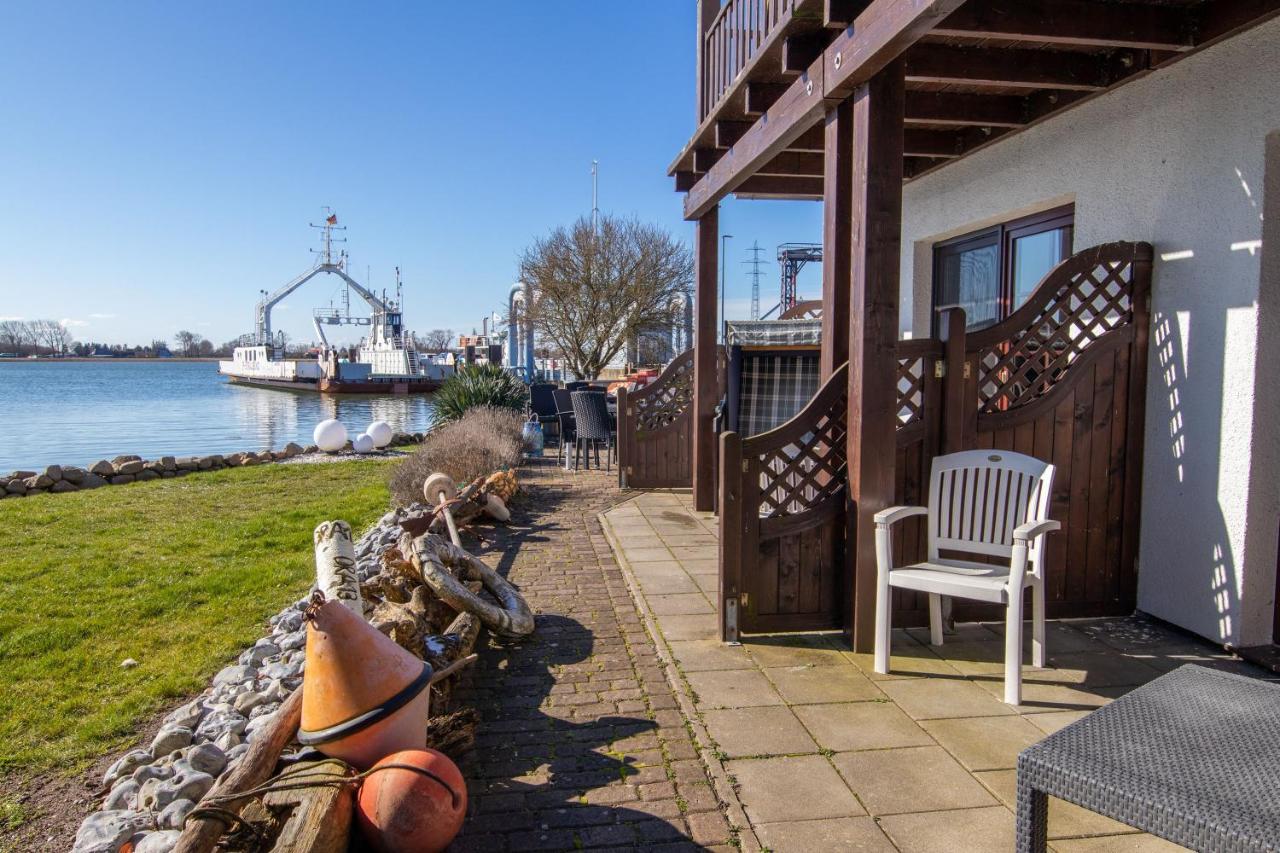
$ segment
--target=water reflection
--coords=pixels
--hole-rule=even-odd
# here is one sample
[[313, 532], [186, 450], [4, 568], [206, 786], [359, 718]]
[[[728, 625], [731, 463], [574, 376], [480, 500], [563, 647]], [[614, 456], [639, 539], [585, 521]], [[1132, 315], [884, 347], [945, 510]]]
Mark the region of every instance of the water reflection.
[[400, 431], [421, 431], [431, 422], [428, 396], [333, 396], [231, 385], [218, 375], [215, 363], [109, 361], [105, 362], [0, 363], [0, 401], [7, 415], [0, 419], [0, 473], [17, 468], [35, 469], [51, 463], [84, 465], [120, 454], [135, 453], [146, 458], [281, 448], [290, 441], [309, 445], [314, 424], [327, 418], [338, 418], [355, 434], [374, 420], [384, 420]]

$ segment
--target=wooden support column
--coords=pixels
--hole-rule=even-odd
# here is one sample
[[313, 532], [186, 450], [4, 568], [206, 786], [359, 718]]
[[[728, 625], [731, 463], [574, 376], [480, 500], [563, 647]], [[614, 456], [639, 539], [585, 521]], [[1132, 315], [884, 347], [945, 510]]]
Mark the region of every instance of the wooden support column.
[[848, 427], [848, 468], [851, 521], [848, 554], [852, 571], [852, 642], [855, 652], [872, 652], [874, 643], [876, 568], [873, 514], [893, 504], [894, 480], [899, 282], [903, 165], [904, 76], [902, 62], [897, 59], [855, 90], [851, 98], [854, 146], [851, 202], [852, 236], [852, 287], [850, 297]]
[[854, 157], [853, 99], [846, 99], [826, 115], [824, 130], [824, 204], [822, 286], [822, 330], [820, 368], [823, 382], [849, 358], [849, 303], [851, 276], [852, 228], [853, 161]]
[[710, 511], [713, 507], [716, 484], [714, 480], [716, 444], [712, 423], [717, 399], [717, 284], [719, 239], [718, 210], [718, 205], [705, 213], [696, 223], [695, 330], [693, 424], [693, 493], [695, 510]]

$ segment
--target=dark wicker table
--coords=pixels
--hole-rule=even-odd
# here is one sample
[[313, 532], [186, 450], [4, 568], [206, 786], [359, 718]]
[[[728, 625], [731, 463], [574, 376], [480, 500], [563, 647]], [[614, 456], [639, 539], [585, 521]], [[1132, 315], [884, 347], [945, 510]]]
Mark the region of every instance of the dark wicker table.
[[1280, 685], [1188, 664], [1137, 689], [1021, 752], [1017, 768], [1017, 849], [1023, 853], [1046, 850], [1048, 809], [1047, 797], [1051, 795], [1190, 848], [1203, 851], [1280, 851]]

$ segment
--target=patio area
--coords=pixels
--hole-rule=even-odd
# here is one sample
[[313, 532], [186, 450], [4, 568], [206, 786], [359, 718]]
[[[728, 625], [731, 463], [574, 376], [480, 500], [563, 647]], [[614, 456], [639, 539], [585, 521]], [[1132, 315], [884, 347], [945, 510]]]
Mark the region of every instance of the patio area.
[[[870, 655], [850, 653], [839, 633], [750, 636], [738, 647], [717, 640], [717, 518], [692, 509], [692, 495], [680, 491], [644, 493], [603, 513], [604, 530], [629, 578], [668, 670], [705, 762], [738, 797], [728, 817], [740, 826], [743, 847], [773, 850], [980, 851], [1013, 849], [1015, 769], [1018, 752], [1128, 691], [1188, 662], [1267, 679], [1276, 677], [1212, 646], [1144, 618], [1063, 620], [1048, 624], [1048, 668], [1024, 667], [1023, 705], [1003, 704], [1003, 624], [961, 624], [940, 649], [929, 646], [927, 629], [896, 630], [889, 675], [874, 674]], [[1176, 850], [1181, 848], [1065, 802], [1050, 800], [1050, 848], [1067, 853]]]

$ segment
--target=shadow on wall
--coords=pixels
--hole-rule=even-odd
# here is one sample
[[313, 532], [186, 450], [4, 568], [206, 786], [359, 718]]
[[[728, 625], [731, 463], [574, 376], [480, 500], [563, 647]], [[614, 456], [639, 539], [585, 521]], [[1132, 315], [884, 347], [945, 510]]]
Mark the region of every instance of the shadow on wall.
[[[1200, 414], [1192, 413], [1186, 403], [1191, 393], [1185, 380], [1187, 357], [1183, 342], [1183, 325], [1189, 321], [1189, 311], [1178, 316], [1159, 311], [1152, 314], [1151, 345], [1161, 380], [1154, 391], [1164, 397], [1164, 407], [1149, 406], [1147, 418], [1157, 423], [1167, 423], [1166, 441], [1160, 446], [1146, 448], [1147, 489], [1144, 493], [1143, 535], [1163, 537], [1182, 527], [1195, 538], [1173, 552], [1183, 554], [1183, 566], [1149, 566], [1139, 575], [1140, 601], [1172, 602], [1190, 595], [1194, 602], [1207, 588], [1184, 582], [1202, 566], [1208, 566], [1207, 589], [1216, 621], [1216, 633], [1209, 633], [1210, 624], [1187, 625], [1220, 641], [1230, 638], [1238, 627], [1233, 620], [1238, 609], [1236, 568], [1221, 508], [1217, 499], [1220, 467], [1216, 464], [1220, 440], [1222, 393], [1218, 393], [1217, 406], [1208, 406], [1203, 392], [1194, 398]], [[1189, 500], [1197, 506], [1193, 525], [1180, 509]], [[1221, 341], [1215, 348], [1221, 365]], [[1189, 436], [1190, 427], [1195, 429], [1195, 442]], [[1151, 489], [1157, 478], [1162, 488]], [[1197, 325], [1196, 334], [1208, 332]], [[1173, 614], [1156, 613], [1166, 618]], [[1160, 591], [1150, 588], [1158, 583]]]

